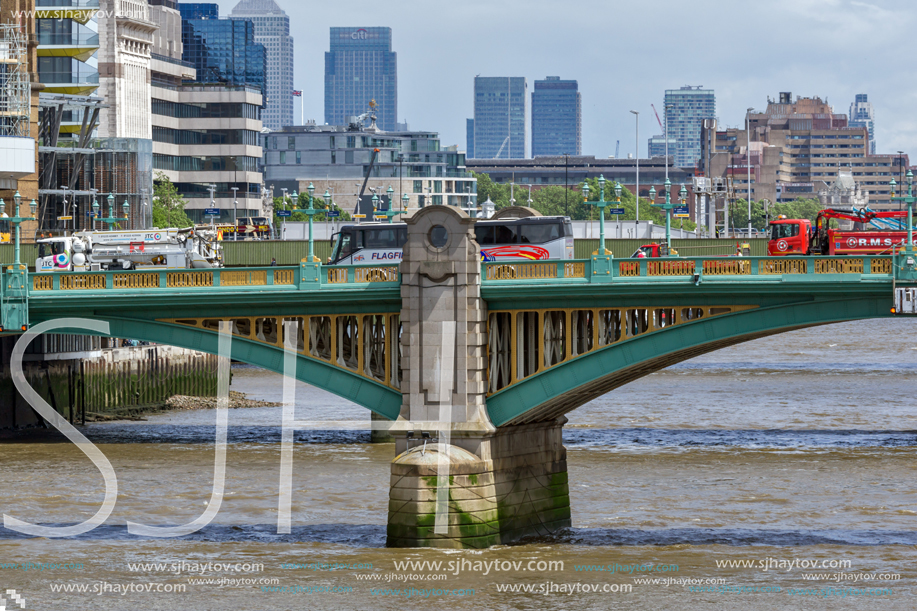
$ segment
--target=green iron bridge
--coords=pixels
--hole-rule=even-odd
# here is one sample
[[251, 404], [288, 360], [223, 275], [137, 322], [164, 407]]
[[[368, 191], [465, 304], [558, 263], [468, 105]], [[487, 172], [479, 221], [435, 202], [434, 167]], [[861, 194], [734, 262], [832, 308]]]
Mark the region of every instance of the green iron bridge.
[[[898, 255], [855, 257], [789, 257], [626, 259], [598, 256], [583, 260], [540, 262], [481, 263], [480, 295], [486, 304], [486, 410], [496, 427], [552, 420], [609, 391], [645, 375], [706, 352], [780, 332], [836, 322], [892, 316], [894, 286], [916, 280], [913, 261]], [[391, 421], [397, 419], [402, 406], [402, 280], [398, 266], [329, 267], [305, 262], [298, 266], [235, 269], [29, 274], [24, 267], [2, 269], [2, 332], [17, 333], [43, 322], [64, 318], [82, 318], [108, 322], [111, 335], [216, 353], [220, 321], [231, 321], [233, 359], [283, 373], [284, 322], [297, 322], [297, 378], [356, 403]]]

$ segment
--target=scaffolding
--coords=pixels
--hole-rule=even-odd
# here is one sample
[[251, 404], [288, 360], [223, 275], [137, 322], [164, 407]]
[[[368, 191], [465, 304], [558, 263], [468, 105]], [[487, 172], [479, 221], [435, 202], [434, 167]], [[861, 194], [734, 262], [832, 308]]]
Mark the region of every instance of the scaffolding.
[[[121, 216], [123, 201], [129, 202], [130, 218], [124, 226], [134, 229], [150, 227], [152, 222], [152, 141], [143, 139], [99, 138], [94, 136], [98, 123], [99, 111], [106, 105], [100, 97], [41, 93], [39, 97], [40, 114], [39, 131], [39, 165], [40, 171], [38, 220], [40, 231], [59, 232], [90, 229], [94, 226], [91, 216], [94, 201], [100, 205], [102, 216], [112, 214], [107, 199], [110, 194], [117, 206], [115, 213]], [[61, 123], [79, 123], [79, 131], [71, 134], [61, 133]]]
[[27, 35], [21, 30], [21, 26], [12, 24], [1, 24], [0, 29], [0, 136], [13, 137], [30, 137], [30, 117], [31, 113], [30, 102], [31, 92], [27, 50]]

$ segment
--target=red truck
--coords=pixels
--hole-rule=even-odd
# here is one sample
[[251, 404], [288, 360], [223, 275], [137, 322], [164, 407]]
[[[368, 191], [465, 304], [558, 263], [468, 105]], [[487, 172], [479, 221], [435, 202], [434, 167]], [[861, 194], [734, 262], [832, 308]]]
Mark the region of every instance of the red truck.
[[819, 212], [814, 227], [809, 219], [788, 219], [781, 217], [769, 224], [770, 239], [768, 243], [768, 253], [772, 256], [797, 255], [851, 255], [890, 254], [895, 246], [905, 245], [907, 241], [907, 231], [878, 230], [845, 231], [828, 227], [830, 219], [844, 219], [863, 224], [878, 218], [906, 218], [907, 211], [888, 211], [884, 212], [864, 211], [851, 211], [828, 209]]

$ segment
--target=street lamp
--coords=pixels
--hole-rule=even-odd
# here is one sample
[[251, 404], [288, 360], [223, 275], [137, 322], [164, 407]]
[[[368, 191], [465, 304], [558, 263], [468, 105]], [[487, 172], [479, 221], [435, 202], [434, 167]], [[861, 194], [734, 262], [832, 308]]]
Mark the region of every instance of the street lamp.
[[234, 226], [238, 226], [237, 219], [237, 193], [239, 189], [238, 187], [232, 187], [231, 189], [233, 192], [233, 222]]
[[529, 189], [529, 196], [527, 202], [528, 206], [531, 207], [533, 203], [532, 194], [532, 185], [530, 184], [528, 185]]
[[636, 211], [635, 220], [639, 222], [639, 112], [632, 110], [630, 112], [635, 115], [635, 148], [636, 170], [635, 190], [636, 202]]
[[751, 239], [752, 230], [751, 179], [750, 172], [751, 168], [750, 157], [750, 115], [754, 109], [748, 107], [746, 117], [746, 144], [747, 183], [748, 201], [748, 238]]
[[100, 207], [94, 192], [93, 196], [93, 200], [91, 205], [92, 209], [92, 225], [91, 223], [92, 230], [96, 230], [94, 225], [95, 219], [100, 217], [99, 209]]
[[129, 219], [130, 205], [127, 199], [125, 199], [122, 205], [123, 210], [125, 218], [125, 229], [127, 229], [129, 225]]
[[402, 206], [402, 211], [406, 210], [408, 206], [410, 198], [408, 194], [407, 193], [403, 193], [401, 198]]
[[[679, 196], [680, 204], [681, 208], [686, 208], [687, 191], [685, 186], [683, 182], [680, 189]], [[682, 217], [680, 225], [681, 230], [683, 231], [683, 219]], [[682, 238], [684, 235], [682, 232]]]
[[373, 195], [371, 199], [373, 210], [373, 219], [375, 222], [376, 214], [378, 207], [379, 198], [377, 194], [373, 192]]

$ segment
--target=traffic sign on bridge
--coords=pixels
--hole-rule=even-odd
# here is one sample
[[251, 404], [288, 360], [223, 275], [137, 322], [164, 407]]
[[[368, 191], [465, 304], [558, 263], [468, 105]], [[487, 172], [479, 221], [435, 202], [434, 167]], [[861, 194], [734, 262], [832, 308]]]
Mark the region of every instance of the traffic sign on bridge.
[[204, 212], [205, 217], [206, 216], [220, 216], [221, 212], [222, 211], [218, 208], [207, 208]]

